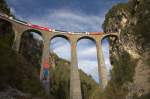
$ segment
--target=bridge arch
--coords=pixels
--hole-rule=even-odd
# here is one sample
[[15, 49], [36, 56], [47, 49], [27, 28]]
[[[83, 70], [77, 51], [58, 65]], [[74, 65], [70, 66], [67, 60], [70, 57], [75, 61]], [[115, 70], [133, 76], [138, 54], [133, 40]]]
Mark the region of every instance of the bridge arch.
[[107, 34], [104, 34], [98, 43], [100, 47], [99, 48], [100, 50], [98, 51], [102, 54], [98, 55], [100, 56], [100, 65], [101, 69], [100, 70], [100, 74], [101, 78], [99, 78], [103, 81], [101, 81], [102, 85], [101, 83], [103, 90], [107, 85], [108, 81], [110, 78], [110, 71], [112, 67], [111, 68], [110, 53], [110, 42], [111, 44], [110, 39], [110, 37], [115, 37], [115, 39], [111, 39], [111, 40], [115, 41], [113, 40], [117, 40], [118, 36], [118, 34], [116, 33], [111, 33]]
[[80, 40], [84, 39], [88, 39], [94, 42], [95, 43], [96, 43], [95, 39], [93, 37], [87, 36], [82, 36], [77, 39], [77, 44]]
[[84, 81], [82, 76], [85, 74], [90, 75], [90, 77], [92, 77], [94, 79], [93, 82], [95, 81], [95, 85], [97, 83], [99, 83], [99, 76], [97, 57], [97, 53], [96, 42], [94, 38], [89, 36], [84, 36], [80, 37], [77, 41], [77, 50], [78, 64], [78, 68], [81, 68], [79, 69], [83, 71], [84, 72], [80, 72], [80, 76], [81, 82], [80, 80], [81, 86], [82, 97], [86, 99], [87, 98], [85, 93], [87, 93], [84, 91], [89, 90], [88, 87], [91, 87], [91, 89], [95, 87], [94, 86], [86, 83], [89, 83]]
[[[53, 40], [57, 39], [56, 40], [59, 44], [59, 41], [62, 45], [64, 41], [66, 43], [63, 45], [67, 45], [69, 48], [69, 52], [70, 50], [69, 54], [70, 54], [69, 57], [71, 57], [71, 53], [70, 49], [71, 51], [70, 47], [71, 49], [71, 45], [70, 38], [63, 34], [57, 34], [53, 35], [50, 39], [49, 44], [50, 52], [53, 52], [51, 48], [52, 48], [52, 46]], [[69, 44], [70, 45], [67, 44], [68, 42]], [[58, 47], [60, 46], [55, 46]]]
[[29, 29], [25, 30], [22, 34], [23, 35], [25, 33], [34, 32], [43, 37], [42, 32], [38, 30], [34, 29]]
[[[53, 50], [51, 48], [53, 43], [55, 45], [54, 43], [57, 41], [59, 44], [56, 44], [56, 46], [55, 47], [60, 47], [61, 45], [67, 45], [69, 49], [70, 52], [69, 53], [70, 55], [69, 56], [71, 56], [71, 51], [70, 51], [71, 49], [70, 48], [71, 48], [70, 38], [65, 35], [62, 34], [57, 34], [52, 36], [50, 39], [50, 44], [49, 45], [50, 45], [50, 53]], [[55, 42], [52, 41], [55, 40]], [[64, 42], [66, 42], [64, 43]], [[56, 40], [55, 40], [56, 39]], [[60, 42], [60, 43], [59, 42]], [[60, 44], [61, 43], [61, 44]]]
[[65, 34], [56, 34], [54, 35], [50, 38], [50, 41], [53, 39], [58, 37], [66, 39], [68, 41], [69, 41], [70, 44], [70, 38]]
[[37, 69], [37, 74], [40, 75], [41, 64], [44, 44], [42, 34], [40, 31], [32, 29], [27, 29], [29, 30], [25, 30], [21, 35], [20, 44], [19, 53], [20, 53], [24, 56], [26, 60], [30, 62], [31, 64], [37, 68], [36, 71]]
[[[101, 46], [103, 42], [104, 42], [110, 46], [114, 44], [114, 42], [115, 44], [118, 39], [119, 39], [118, 34], [119, 33], [108, 33], [110, 34], [105, 34], [100, 41]], [[108, 53], [110, 53], [109, 51]], [[104, 50], [104, 49], [103, 48], [103, 50]], [[108, 48], [108, 50], [109, 50], [109, 49]]]
[[15, 32], [14, 32], [12, 23], [4, 19], [0, 18], [0, 39], [6, 39], [4, 40], [8, 42], [5, 42], [10, 46], [14, 45], [13, 44], [13, 42], [15, 38]]

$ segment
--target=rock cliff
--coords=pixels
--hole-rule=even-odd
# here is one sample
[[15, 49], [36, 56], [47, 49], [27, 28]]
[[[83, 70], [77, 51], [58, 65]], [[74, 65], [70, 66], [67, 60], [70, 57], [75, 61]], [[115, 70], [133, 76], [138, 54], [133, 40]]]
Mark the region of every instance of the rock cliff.
[[[113, 66], [112, 73], [112, 78], [109, 84], [109, 87], [112, 87], [114, 83], [118, 88], [117, 92], [118, 91], [122, 91], [124, 92], [119, 94], [123, 96], [124, 97], [120, 98], [114, 91], [114, 95], [116, 95], [116, 98], [109, 98], [112, 99], [141, 99], [147, 99], [150, 95], [150, 62], [150, 32], [150, 27], [149, 29], [150, 23], [150, 1], [148, 0], [129, 0], [129, 2], [127, 3], [122, 4], [118, 4], [112, 7], [106, 15], [105, 22], [104, 20], [103, 27], [105, 33], [114, 32], [118, 32], [119, 34], [119, 39], [115, 43], [111, 43], [111, 50], [110, 48], [111, 54], [111, 61]], [[113, 42], [113, 38], [111, 38], [110, 41]], [[108, 88], [110, 92], [110, 90], [112, 89]], [[116, 88], [111, 88], [114, 89]]]

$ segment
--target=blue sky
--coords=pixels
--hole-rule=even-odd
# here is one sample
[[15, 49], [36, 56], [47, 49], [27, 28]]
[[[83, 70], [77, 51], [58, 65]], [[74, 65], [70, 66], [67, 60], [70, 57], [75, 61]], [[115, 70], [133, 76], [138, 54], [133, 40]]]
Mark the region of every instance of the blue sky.
[[[104, 20], [105, 15], [110, 8], [115, 4], [122, 2], [127, 2], [127, 0], [6, 0], [11, 10], [17, 18], [26, 21], [44, 26], [46, 26], [57, 29], [62, 30], [74, 32], [80, 32], [103, 31], [101, 27], [102, 24]], [[98, 82], [97, 60], [96, 49], [95, 45], [92, 41], [84, 39], [79, 42], [78, 43], [77, 49], [78, 53], [78, 64], [80, 69], [84, 70], [87, 74], [92, 75], [92, 77]], [[69, 43], [65, 40], [61, 38], [56, 38], [51, 41], [51, 49], [59, 55], [59, 56], [68, 60], [70, 60], [70, 47]], [[111, 67], [110, 66], [109, 57], [109, 53], [108, 49], [109, 45], [106, 39], [103, 42], [103, 49], [105, 56], [105, 63], [107, 66], [108, 71]]]

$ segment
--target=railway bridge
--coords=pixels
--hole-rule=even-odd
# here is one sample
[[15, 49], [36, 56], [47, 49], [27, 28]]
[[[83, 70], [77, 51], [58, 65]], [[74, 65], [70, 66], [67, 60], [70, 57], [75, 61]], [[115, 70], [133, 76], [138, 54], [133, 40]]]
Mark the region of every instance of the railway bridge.
[[80, 39], [87, 38], [88, 38], [94, 41], [96, 45], [98, 62], [99, 79], [101, 80], [100, 86], [103, 90], [107, 86], [108, 80], [106, 72], [106, 68], [105, 64], [104, 57], [102, 50], [102, 46], [101, 43], [104, 38], [112, 36], [117, 37], [118, 37], [118, 33], [107, 33], [107, 34], [100, 32], [69, 32], [52, 29], [45, 27], [37, 25], [35, 25], [25, 22], [16, 19], [12, 17], [10, 17], [4, 14], [0, 14], [0, 20], [6, 21], [10, 23], [12, 27], [15, 34], [15, 37], [14, 42], [12, 48], [17, 51], [19, 52], [20, 44], [21, 40], [21, 36], [22, 36], [24, 32], [29, 31], [35, 31], [41, 35], [43, 39], [43, 43], [44, 47], [42, 53], [42, 59], [40, 73], [40, 80], [44, 83], [46, 84], [45, 88], [48, 93], [49, 91], [49, 74], [46, 78], [45, 80], [44, 75], [44, 69], [46, 69], [49, 71], [50, 68], [48, 67], [50, 66], [49, 61], [49, 50], [50, 46], [49, 45], [49, 41], [56, 37], [62, 37], [66, 39], [70, 42], [71, 46], [71, 62], [70, 85], [70, 99], [82, 99], [81, 89], [80, 80], [78, 69], [77, 55], [76, 46], [77, 48], [77, 43]]

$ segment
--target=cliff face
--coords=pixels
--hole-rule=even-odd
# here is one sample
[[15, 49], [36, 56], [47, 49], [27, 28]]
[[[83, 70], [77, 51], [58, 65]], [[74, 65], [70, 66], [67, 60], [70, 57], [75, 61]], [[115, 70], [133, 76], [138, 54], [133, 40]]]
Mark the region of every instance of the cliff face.
[[[122, 95], [124, 98], [120, 98], [122, 99], [126, 98], [127, 99], [137, 99], [134, 97], [142, 97], [143, 95], [147, 96], [150, 95], [150, 80], [149, 82], [150, 76], [150, 47], [150, 27], [149, 29], [150, 23], [150, 1], [148, 0], [129, 0], [129, 2], [125, 4], [119, 4], [112, 7], [106, 15], [106, 18], [103, 25], [103, 28], [106, 33], [113, 32], [118, 32], [119, 34], [119, 39], [116, 43], [111, 43], [111, 50], [110, 48], [111, 54], [111, 58], [113, 67], [112, 74], [112, 78], [109, 85], [111, 86], [111, 88], [114, 83], [121, 88], [117, 91], [123, 90], [124, 87], [126, 89]], [[110, 39], [111, 42], [114, 39]], [[120, 99], [118, 98], [116, 97], [116, 99]], [[145, 98], [140, 98], [143, 99]]]

